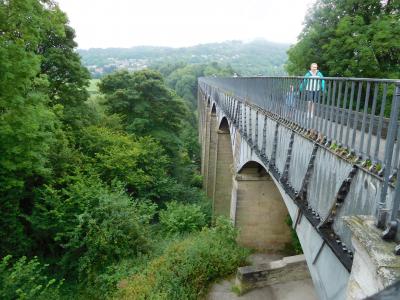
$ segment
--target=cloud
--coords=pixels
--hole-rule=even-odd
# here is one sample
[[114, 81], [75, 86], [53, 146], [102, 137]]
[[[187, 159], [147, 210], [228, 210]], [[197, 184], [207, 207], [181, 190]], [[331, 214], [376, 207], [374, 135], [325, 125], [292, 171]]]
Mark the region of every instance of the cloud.
[[209, 0], [196, 1], [190, 0], [171, 0], [167, 1], [155, 0], [139, 1], [133, 0], [58, 0], [61, 9], [67, 13], [71, 25], [76, 31], [79, 48], [100, 47], [130, 47], [140, 45], [151, 45], [181, 47], [210, 42], [218, 42], [235, 39], [246, 40], [262, 37], [270, 41], [294, 43], [302, 28], [302, 24], [307, 8], [316, 0], [249, 0], [245, 1]]

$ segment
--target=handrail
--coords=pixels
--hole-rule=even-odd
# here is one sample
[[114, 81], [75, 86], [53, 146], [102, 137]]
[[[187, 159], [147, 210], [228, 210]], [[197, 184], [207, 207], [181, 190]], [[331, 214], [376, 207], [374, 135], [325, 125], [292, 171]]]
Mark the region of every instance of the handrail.
[[[376, 78], [368, 78], [346, 77], [324, 77], [323, 79], [327, 80], [348, 81], [365, 81], [374, 82], [389, 83], [400, 84], [400, 79]], [[205, 79], [222, 78], [220, 79], [229, 78], [245, 78], [249, 79], [256, 78], [263, 78], [284, 79], [303, 79], [306, 77], [302, 76], [247, 76], [245, 77], [239, 76], [237, 77], [199, 77], [199, 79]]]
[[[199, 77], [199, 86], [209, 94], [218, 90], [239, 101], [249, 103], [278, 116], [301, 127], [327, 146], [340, 148], [359, 163], [380, 175], [384, 182], [378, 207], [377, 216], [383, 210], [388, 211], [387, 197], [388, 187], [400, 178], [397, 174], [400, 167], [400, 132], [399, 127], [400, 105], [400, 79], [394, 79], [319, 77], [281, 76], [263, 77]], [[400, 202], [400, 184], [397, 184], [396, 192], [393, 200], [390, 219], [397, 219], [397, 212]]]

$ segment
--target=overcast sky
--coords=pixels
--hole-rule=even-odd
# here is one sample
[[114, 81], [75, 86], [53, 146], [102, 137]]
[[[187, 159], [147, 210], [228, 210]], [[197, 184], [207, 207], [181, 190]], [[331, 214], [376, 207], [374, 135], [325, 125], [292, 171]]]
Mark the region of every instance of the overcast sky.
[[221, 42], [228, 40], [243, 40], [247, 41], [257, 38], [264, 38], [270, 41], [289, 43], [295, 43], [298, 35], [301, 31], [304, 18], [308, 9], [316, 0], [199, 0], [195, 1], [189, 0], [58, 0], [61, 8], [69, 17], [71, 26], [75, 29], [79, 48], [106, 47], [129, 47], [141, 45], [167, 46], [178, 47], [195, 45], [200, 43]]

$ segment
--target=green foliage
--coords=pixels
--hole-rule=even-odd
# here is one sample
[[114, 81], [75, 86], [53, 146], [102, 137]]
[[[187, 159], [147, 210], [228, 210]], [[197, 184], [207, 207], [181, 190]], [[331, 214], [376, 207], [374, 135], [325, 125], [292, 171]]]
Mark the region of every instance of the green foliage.
[[[65, 245], [68, 252], [72, 254], [67, 256], [67, 260], [71, 263], [76, 258], [78, 258], [79, 270], [82, 277], [90, 282], [92, 276], [94, 276], [105, 266], [127, 257], [134, 256], [147, 250], [147, 239], [146, 235], [147, 231], [145, 224], [141, 223], [141, 219], [128, 197], [122, 193], [118, 194], [102, 194], [97, 196], [97, 202], [87, 206], [82, 214], [78, 215], [78, 225], [68, 237], [68, 243]], [[76, 257], [76, 253], [80, 254]]]
[[175, 90], [178, 95], [190, 103], [192, 108], [197, 106], [197, 78], [204, 76], [231, 76], [235, 73], [231, 66], [227, 65], [222, 65], [215, 62], [207, 64], [188, 64], [182, 63], [169, 66], [168, 63], [154, 65], [153, 67], [160, 71], [166, 79], [168, 86]]
[[[154, 208], [143, 206], [147, 203], [140, 204], [133, 202], [118, 185], [112, 189], [106, 188], [101, 181], [94, 177], [77, 176], [67, 188], [60, 190], [56, 190], [48, 187], [37, 201], [36, 207], [30, 219], [35, 232], [43, 234], [36, 236], [37, 242], [48, 247], [48, 252], [61, 257], [60, 266], [67, 271], [79, 272], [83, 279], [90, 280], [94, 273], [109, 264], [124, 258], [144, 252], [148, 248], [146, 235], [148, 222], [154, 213]], [[140, 216], [138, 212], [147, 212], [144, 216]]]
[[284, 252], [288, 255], [295, 255], [302, 254], [303, 252], [301, 245], [296, 232], [292, 227], [293, 222], [292, 221], [290, 216], [288, 215], [285, 221], [286, 221], [286, 224], [290, 227], [291, 235], [291, 242], [285, 246]]
[[0, 36], [0, 70], [0, 106], [3, 110], [4, 105], [17, 106], [21, 104], [24, 100], [22, 97], [28, 92], [32, 90], [33, 84], [33, 80], [40, 70], [40, 57], [35, 54], [36, 49], [40, 46], [44, 32], [51, 28], [55, 31], [59, 31], [61, 27], [57, 22], [52, 23], [54, 16], [54, 8], [51, 4], [47, 10], [38, 0], [16, 0], [12, 1], [2, 1], [0, 4], [0, 28], [2, 28], [2, 33]]
[[94, 95], [98, 93], [99, 92], [98, 87], [98, 83], [101, 81], [98, 79], [92, 79], [89, 81], [89, 85], [87, 89], [90, 95]]
[[74, 42], [75, 32], [68, 24], [67, 16], [55, 6], [54, 9], [52, 23], [60, 26], [59, 30], [54, 30], [52, 27], [44, 31], [41, 43], [38, 51], [41, 57], [41, 73], [46, 75], [49, 85], [48, 90], [48, 94], [53, 105], [58, 104], [62, 105], [63, 109], [62, 121], [75, 129], [79, 128], [91, 123], [91, 116], [90, 111], [85, 103], [89, 95], [86, 89], [89, 83], [89, 79], [90, 75], [87, 69], [82, 65], [78, 54], [73, 49], [78, 45]]
[[[185, 242], [180, 242], [184, 235], [210, 224], [211, 216], [210, 202], [200, 190], [199, 159], [195, 114], [189, 108], [189, 103], [196, 95], [196, 78], [201, 75], [232, 74], [232, 68], [215, 64], [193, 67], [183, 64], [166, 67], [163, 72], [173, 73], [168, 81], [184, 100], [168, 87], [160, 73], [148, 70], [133, 73], [121, 72], [108, 76], [101, 81], [98, 93], [89, 98], [87, 89], [89, 74], [75, 51], [74, 32], [68, 25], [67, 17], [53, 1], [29, 0], [0, 1], [0, 227], [0, 257], [5, 257], [0, 264], [0, 299], [56, 299], [61, 298], [103, 299], [111, 296], [120, 280], [147, 268], [148, 262], [158, 258], [167, 246], [171, 254], [174, 246], [187, 249], [182, 256], [194, 265], [194, 269], [177, 264], [183, 271], [194, 274], [195, 281], [187, 284], [180, 294], [202, 289], [209, 280], [230, 272], [245, 254], [234, 242], [235, 233], [228, 224], [219, 224], [217, 229], [205, 229], [196, 237], [195, 233]], [[67, 279], [64, 284], [46, 276], [47, 266], [40, 264], [38, 259], [28, 260], [25, 255], [31, 257], [35, 255], [48, 264], [55, 277]], [[190, 253], [205, 253], [203, 258], [192, 258]], [[9, 253], [21, 258], [12, 265]], [[210, 263], [210, 271], [205, 264], [197, 273], [197, 264]], [[165, 268], [163, 277], [172, 278]], [[174, 198], [164, 211], [158, 211]], [[160, 261], [170, 255], [167, 251]]]
[[181, 233], [190, 232], [201, 229], [206, 223], [206, 218], [204, 214], [201, 209], [201, 207], [195, 204], [184, 204], [173, 201], [166, 204], [166, 209], [159, 212], [160, 223], [167, 232], [172, 233]]
[[159, 142], [164, 149], [170, 164], [168, 171], [177, 181], [186, 185], [199, 184], [194, 182], [199, 160], [199, 149], [194, 126], [194, 114], [190, 112], [185, 102], [175, 95], [173, 91], [166, 87], [160, 73], [150, 70], [144, 70], [134, 73], [129, 73], [125, 71], [115, 73], [105, 77], [99, 85], [100, 90], [105, 96], [105, 104], [109, 113], [118, 114], [123, 121], [124, 130], [137, 136], [150, 136]]
[[182, 241], [173, 244], [166, 249], [163, 255], [151, 261], [144, 271], [120, 282], [120, 289], [116, 295], [117, 299], [197, 299], [205, 294], [208, 284], [217, 278], [225, 276], [235, 271], [237, 267], [243, 264], [248, 253], [248, 251], [238, 246], [235, 241], [236, 236], [236, 232], [228, 220], [219, 218], [215, 228], [206, 228], [198, 234], [193, 235]]
[[40, 67], [41, 57], [34, 53], [41, 44], [44, 31], [51, 29], [57, 32], [61, 27], [56, 23], [51, 23], [54, 19], [54, 7], [50, 4], [47, 9], [39, 2], [35, 0], [14, 0], [0, 3], [0, 127], [0, 225], [2, 229], [0, 235], [0, 257], [12, 252], [16, 255], [23, 254], [29, 247], [29, 238], [25, 237], [25, 228], [21, 216], [25, 213], [29, 213], [32, 206], [31, 199], [33, 188], [50, 176], [49, 155], [50, 149], [54, 141], [54, 131], [57, 121], [55, 115], [48, 106], [49, 99], [47, 92], [49, 83], [46, 76], [40, 73]]
[[107, 104], [111, 113], [117, 113], [123, 115], [128, 131], [141, 135], [151, 134], [156, 136], [159, 131], [178, 131], [180, 128], [180, 122], [181, 118], [185, 113], [185, 107], [182, 101], [175, 97], [172, 91], [165, 87], [163, 80], [160, 74], [154, 71], [148, 70], [144, 70], [134, 73], [130, 73], [123, 71], [108, 76], [103, 79], [99, 85], [99, 90], [106, 95]]
[[30, 260], [29, 260], [24, 256], [12, 264], [12, 257], [9, 255], [3, 258], [0, 262], [0, 298], [5, 300], [12, 299], [26, 300], [31, 299], [45, 300], [61, 298], [60, 288], [64, 281], [58, 281], [55, 279], [51, 279], [45, 275], [45, 270], [47, 266], [40, 263], [36, 257]]
[[400, 73], [400, 59], [398, 54], [400, 50], [400, 40], [393, 37], [400, 35], [400, 25], [398, 21], [400, 16], [400, 5], [398, 1], [360, 0], [349, 1], [343, 0], [318, 0], [305, 20], [305, 26], [297, 44], [291, 47], [288, 53], [287, 69], [290, 74], [303, 75], [312, 62], [317, 62], [325, 75], [334, 76], [388, 78], [398, 78]]
[[122, 118], [127, 132], [140, 136], [150, 135], [160, 142], [167, 152], [170, 157], [174, 157], [178, 156], [180, 144], [179, 134], [181, 130], [182, 120], [188, 113], [187, 108], [182, 100], [176, 97], [172, 90], [168, 89], [164, 84], [162, 77], [159, 73], [151, 70], [144, 70], [133, 73], [122, 71], [106, 76], [99, 85], [99, 90], [105, 94], [106, 104], [109, 112], [115, 114], [119, 114]]
[[166, 174], [169, 163], [168, 157], [164, 156], [164, 150], [153, 138], [149, 137], [136, 138], [123, 132], [118, 132], [102, 127], [91, 126], [83, 130], [79, 144], [91, 164], [93, 169], [99, 174], [104, 181], [110, 184], [115, 180], [124, 182], [128, 191], [133, 195], [142, 198], [159, 198], [162, 190], [166, 183]]
[[157, 258], [163, 254], [166, 248], [184, 239], [181, 235], [165, 235], [165, 233], [157, 223], [151, 226], [149, 235], [150, 240], [149, 245], [150, 250], [148, 252], [122, 259], [105, 267], [102, 271], [97, 273], [91, 280], [90, 286], [80, 290], [84, 295], [83, 299], [89, 298], [90, 299], [97, 299], [112, 298], [113, 294], [116, 292], [120, 282], [127, 278], [139, 273], [143, 272], [146, 268], [149, 262]]
[[141, 224], [149, 224], [153, 219], [157, 212], [158, 206], [153, 202], [149, 200], [145, 199], [141, 200], [133, 200], [133, 205], [137, 214], [138, 217]]

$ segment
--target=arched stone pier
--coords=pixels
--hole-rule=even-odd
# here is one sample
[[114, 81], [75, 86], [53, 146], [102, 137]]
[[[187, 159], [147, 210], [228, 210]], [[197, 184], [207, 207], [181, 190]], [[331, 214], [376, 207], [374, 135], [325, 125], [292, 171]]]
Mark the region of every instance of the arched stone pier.
[[208, 132], [209, 136], [208, 142], [209, 141], [208, 147], [206, 150], [206, 181], [207, 183], [205, 188], [207, 196], [212, 199], [213, 197], [215, 182], [215, 178], [216, 158], [217, 136], [217, 122], [216, 109], [215, 104], [212, 107], [209, 117], [209, 128]]
[[213, 197], [213, 215], [216, 216], [222, 215], [228, 217], [230, 216], [230, 207], [232, 187], [232, 172], [233, 156], [231, 143], [231, 139], [228, 122], [226, 118], [223, 118], [217, 132], [216, 162], [215, 175], [215, 181]]
[[279, 191], [271, 177], [261, 165], [256, 162], [248, 162], [234, 178], [234, 196], [235, 205], [233, 205], [235, 218], [234, 219], [235, 227], [240, 229], [238, 238], [238, 242], [244, 246], [258, 250], [275, 252], [283, 249], [287, 243], [291, 241], [290, 229], [285, 221], [288, 216], [288, 212]]

